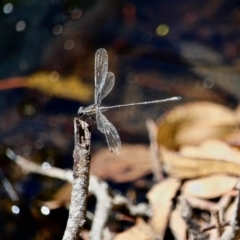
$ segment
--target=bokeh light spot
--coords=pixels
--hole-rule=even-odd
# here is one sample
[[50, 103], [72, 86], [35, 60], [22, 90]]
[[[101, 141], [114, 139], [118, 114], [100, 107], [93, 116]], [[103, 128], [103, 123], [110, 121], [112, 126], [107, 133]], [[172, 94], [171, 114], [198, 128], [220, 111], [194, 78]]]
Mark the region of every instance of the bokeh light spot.
[[211, 78], [205, 78], [203, 82], [203, 86], [206, 88], [212, 88], [214, 85], [214, 80]]
[[42, 141], [46, 141], [48, 138], [49, 137], [47, 133], [45, 132], [41, 132], [39, 133], [39, 137]]
[[50, 209], [48, 207], [44, 206], [42, 206], [41, 209], [41, 213], [44, 215], [49, 215], [50, 211]]
[[51, 169], [51, 165], [47, 162], [43, 162], [42, 165], [42, 169]]
[[28, 62], [26, 60], [22, 60], [19, 65], [20, 70], [23, 71], [27, 69], [28, 67]]
[[11, 159], [14, 160], [16, 157], [15, 153], [10, 149], [8, 147], [6, 150], [6, 156]]
[[164, 36], [168, 34], [169, 30], [169, 26], [165, 24], [163, 24], [159, 25], [156, 29], [156, 34], [160, 36]]
[[14, 205], [13, 205], [11, 209], [14, 214], [19, 214], [20, 210], [18, 206]]
[[82, 11], [81, 10], [77, 8], [78, 9], [74, 9], [71, 13], [71, 18], [74, 19], [79, 19], [82, 15]]
[[26, 116], [33, 116], [31, 115], [35, 114], [36, 111], [35, 110], [34, 106], [30, 104], [26, 104], [24, 110], [23, 111]]
[[67, 39], [64, 43], [64, 47], [66, 50], [70, 50], [74, 48], [74, 44], [73, 40], [68, 39], [68, 41]]
[[51, 127], [55, 127], [57, 124], [57, 118], [56, 118], [53, 116], [49, 118], [49, 124]]
[[54, 35], [58, 35], [62, 33], [63, 27], [62, 29], [62, 25], [58, 24], [54, 26], [52, 30], [52, 31]]
[[4, 13], [7, 14], [11, 13], [13, 9], [13, 5], [10, 3], [8, 3], [4, 5], [3, 10]]
[[18, 21], [16, 25], [16, 30], [18, 31], [22, 31], [26, 28], [26, 24], [25, 21], [21, 21], [23, 20], [19, 21]]
[[52, 71], [54, 72], [51, 72], [49, 76], [50, 80], [50, 81], [55, 82], [57, 82], [59, 79], [59, 73], [56, 71]]
[[37, 149], [42, 149], [44, 146], [44, 142], [42, 140], [38, 139], [37, 141], [36, 139], [35, 146]]

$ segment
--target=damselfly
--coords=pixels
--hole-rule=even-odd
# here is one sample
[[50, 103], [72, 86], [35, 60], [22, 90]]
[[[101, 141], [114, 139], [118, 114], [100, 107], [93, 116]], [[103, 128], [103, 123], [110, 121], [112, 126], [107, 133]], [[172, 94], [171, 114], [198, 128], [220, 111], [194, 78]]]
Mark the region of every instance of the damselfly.
[[78, 113], [79, 116], [88, 116], [96, 114], [96, 119], [98, 130], [104, 134], [105, 134], [108, 145], [111, 152], [118, 153], [121, 147], [121, 142], [120, 137], [116, 129], [101, 112], [114, 108], [115, 108], [140, 105], [144, 105], [156, 103], [161, 103], [171, 101], [176, 101], [181, 99], [181, 97], [174, 97], [165, 99], [146, 102], [133, 103], [120, 105], [110, 106], [100, 106], [102, 99], [106, 97], [109, 94], [113, 87], [115, 82], [115, 78], [113, 73], [108, 71], [108, 57], [106, 49], [98, 49], [95, 55], [95, 87], [94, 104], [87, 107], [86, 108], [82, 107], [79, 108]]

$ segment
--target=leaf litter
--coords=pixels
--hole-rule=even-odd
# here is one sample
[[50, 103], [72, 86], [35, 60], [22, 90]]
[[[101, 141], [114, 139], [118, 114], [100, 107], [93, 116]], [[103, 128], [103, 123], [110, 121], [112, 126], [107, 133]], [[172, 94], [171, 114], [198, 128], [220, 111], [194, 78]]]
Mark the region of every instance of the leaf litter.
[[[236, 211], [236, 207], [238, 195], [238, 185], [240, 173], [240, 154], [237, 136], [240, 136], [239, 131], [239, 113], [220, 105], [208, 102], [198, 102], [179, 106], [169, 111], [159, 119], [158, 126], [157, 142], [159, 147], [159, 158], [166, 178], [153, 185], [146, 195], [152, 210], [152, 214], [147, 223], [156, 239], [234, 239], [238, 239], [237, 222], [233, 224], [238, 215]], [[221, 222], [217, 225], [211, 214], [215, 211]], [[216, 236], [220, 226], [222, 230], [221, 236]], [[134, 239], [133, 235], [130, 234], [126, 239]], [[168, 230], [173, 235], [169, 238]], [[137, 229], [137, 224], [132, 228]]]
[[[123, 145], [121, 154], [116, 156], [111, 154], [107, 148], [98, 151], [92, 156], [91, 175], [112, 183], [108, 191], [113, 200], [113, 206], [105, 230], [111, 235], [110, 239], [118, 240], [125, 239], [181, 239], [185, 240], [194, 239], [238, 239], [239, 197], [240, 154], [239, 147], [233, 144], [233, 135], [238, 133], [239, 113], [220, 105], [204, 102], [197, 102], [176, 107], [164, 115], [159, 119], [157, 128], [158, 160], [161, 164], [164, 178], [159, 181], [148, 178], [153, 171], [151, 148], [141, 144], [135, 145], [131, 144]], [[54, 194], [51, 201], [41, 203], [53, 209], [68, 205], [68, 197], [61, 198], [62, 192], [66, 192], [66, 185]], [[89, 230], [87, 225], [81, 238], [89, 240]], [[188, 129], [189, 133], [185, 139], [183, 131], [188, 128], [199, 133], [194, 134]], [[140, 207], [144, 203], [150, 211], [146, 210], [142, 211]], [[213, 212], [219, 219], [219, 224], [213, 216]], [[126, 182], [128, 187], [126, 191], [120, 186], [126, 187]], [[115, 197], [120, 194], [122, 201]], [[90, 215], [88, 213], [88, 221], [92, 221]], [[109, 239], [106, 234], [102, 239]], [[221, 236], [216, 235], [221, 232]], [[197, 130], [198, 126], [202, 128]]]

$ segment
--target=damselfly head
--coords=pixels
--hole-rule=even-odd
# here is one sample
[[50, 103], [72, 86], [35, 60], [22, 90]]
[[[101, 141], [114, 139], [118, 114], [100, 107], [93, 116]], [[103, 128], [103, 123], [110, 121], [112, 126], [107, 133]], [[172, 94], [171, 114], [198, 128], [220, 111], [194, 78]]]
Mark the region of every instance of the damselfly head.
[[78, 111], [78, 115], [81, 116], [83, 115], [84, 107], [79, 107]]

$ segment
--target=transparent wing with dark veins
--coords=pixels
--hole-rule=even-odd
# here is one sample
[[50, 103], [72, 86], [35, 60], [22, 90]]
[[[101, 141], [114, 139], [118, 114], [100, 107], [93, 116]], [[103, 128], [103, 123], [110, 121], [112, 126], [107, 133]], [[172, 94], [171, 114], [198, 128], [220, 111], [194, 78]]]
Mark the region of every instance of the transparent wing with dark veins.
[[98, 104], [100, 105], [103, 98], [105, 98], [111, 91], [115, 83], [115, 78], [113, 73], [111, 72], [107, 72], [106, 80], [105, 80], [104, 84], [101, 89], [101, 92], [99, 92], [99, 97], [98, 95], [99, 100]]
[[95, 96], [94, 103], [99, 105], [101, 101], [101, 93], [106, 80], [108, 67], [108, 57], [107, 53], [105, 49], [98, 49], [95, 55]]
[[121, 142], [120, 137], [116, 129], [107, 119], [99, 110], [96, 113], [96, 118], [97, 124], [99, 131], [105, 134], [106, 138], [110, 151], [117, 154], [120, 151], [121, 147]]

